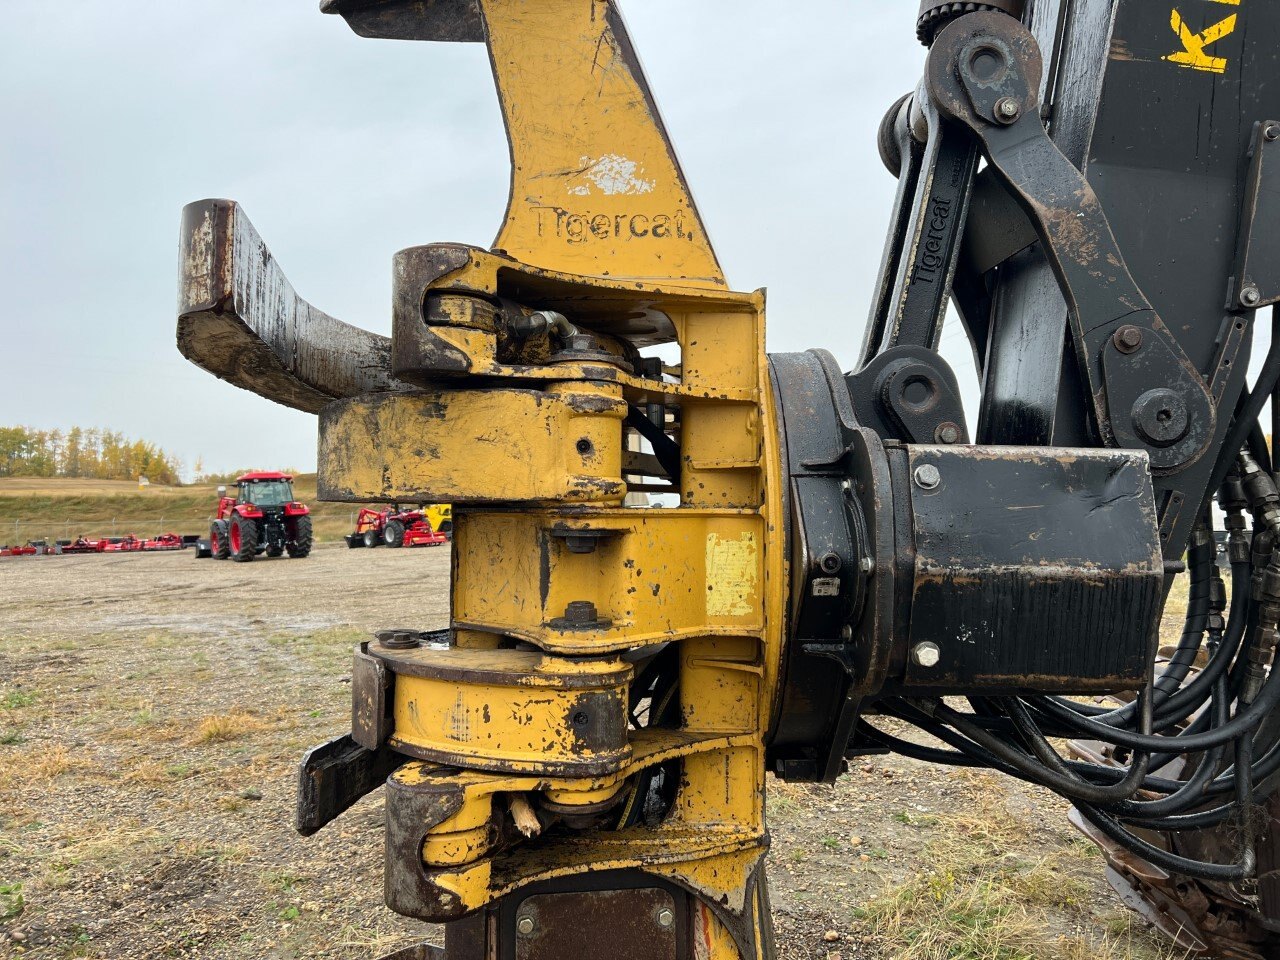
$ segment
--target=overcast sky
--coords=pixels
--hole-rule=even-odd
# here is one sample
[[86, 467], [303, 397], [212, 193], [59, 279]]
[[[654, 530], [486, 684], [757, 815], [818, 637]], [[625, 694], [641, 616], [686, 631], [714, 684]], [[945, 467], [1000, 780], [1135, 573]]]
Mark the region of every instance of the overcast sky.
[[[340, 18], [320, 15], [317, 0], [61, 0], [4, 0], [5, 27], [0, 35], [0, 326], [5, 359], [0, 424], [103, 426], [148, 439], [207, 469], [315, 465], [315, 420], [220, 382], [182, 359], [174, 345], [178, 222], [183, 204], [208, 196], [239, 200], [302, 297], [345, 321], [389, 333], [391, 254], [406, 246], [445, 240], [490, 245], [505, 208], [509, 160], [484, 47], [358, 39]], [[925, 54], [914, 38], [915, 4], [814, 0], [786, 5], [758, 0], [623, 0], [622, 8], [732, 287], [770, 290], [769, 343], [774, 352], [824, 346], [850, 365], [859, 346], [895, 186], [876, 155], [875, 130], [888, 105], [917, 82]]]

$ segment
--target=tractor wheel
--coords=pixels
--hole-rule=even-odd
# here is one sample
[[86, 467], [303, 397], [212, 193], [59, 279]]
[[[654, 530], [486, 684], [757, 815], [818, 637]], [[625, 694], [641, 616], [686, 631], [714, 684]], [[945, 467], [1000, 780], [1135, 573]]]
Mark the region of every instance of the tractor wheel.
[[227, 521], [223, 520], [216, 520], [211, 524], [210, 539], [211, 556], [217, 560], [225, 560], [230, 556], [229, 529]]
[[373, 548], [379, 546], [382, 541], [378, 532], [374, 529], [370, 529], [365, 531], [362, 537], [364, 546], [368, 548]]
[[290, 558], [305, 558], [310, 554], [313, 545], [312, 521], [310, 516], [300, 516], [294, 522], [293, 538], [286, 546], [287, 551]]
[[443, 520], [440, 524], [437, 532], [443, 535], [451, 541], [453, 533], [453, 525], [451, 520]]
[[278, 558], [283, 555], [285, 549], [281, 546], [269, 546], [266, 550], [266, 555], [270, 558]]
[[237, 562], [250, 562], [257, 556], [259, 533], [257, 523], [250, 519], [236, 516], [231, 520], [230, 529], [230, 548], [232, 559]]
[[399, 548], [404, 546], [406, 531], [404, 523], [398, 520], [390, 520], [386, 525], [384, 535], [385, 545], [391, 548]]

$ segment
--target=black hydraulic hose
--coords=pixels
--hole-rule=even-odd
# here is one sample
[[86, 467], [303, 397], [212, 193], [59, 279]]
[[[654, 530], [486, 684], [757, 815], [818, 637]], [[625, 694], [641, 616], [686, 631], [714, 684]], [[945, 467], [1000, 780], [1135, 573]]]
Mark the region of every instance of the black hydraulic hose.
[[[1099, 786], [1076, 777], [1070, 772], [1060, 772], [1029, 756], [970, 722], [962, 715], [940, 702], [930, 704], [933, 715], [1002, 760], [1056, 792], [1073, 800], [1103, 802], [1130, 796], [1140, 789], [1146, 778], [1149, 756], [1139, 755], [1120, 781], [1110, 786]], [[1150, 690], [1144, 692], [1144, 727], [1149, 729], [1150, 711]]]
[[1219, 650], [1210, 659], [1204, 670], [1182, 690], [1172, 696], [1157, 713], [1156, 729], [1163, 729], [1162, 724], [1171, 716], [1185, 717], [1199, 707], [1207, 698], [1206, 691], [1211, 695], [1213, 685], [1234, 661], [1246, 634], [1252, 606], [1250, 567], [1247, 563], [1232, 564], [1231, 579], [1231, 600], [1226, 630]]
[[1259, 726], [1280, 702], [1280, 670], [1273, 670], [1267, 679], [1256, 702], [1242, 710], [1224, 726], [1211, 732], [1166, 737], [1132, 733], [1088, 719], [1046, 698], [1039, 705], [1042, 709], [1061, 720], [1072, 724], [1090, 736], [1134, 749], [1163, 753], [1171, 752], [1188, 753], [1205, 751], [1218, 744], [1227, 742]]
[[967, 767], [983, 767], [988, 766], [984, 762], [957, 750], [944, 750], [914, 743], [886, 733], [860, 717], [857, 728], [866, 736], [899, 754], [921, 761], [943, 765]]
[[[1220, 744], [1207, 753], [1196, 771], [1183, 787], [1168, 796], [1152, 801], [1128, 801], [1116, 805], [1109, 812], [1127, 821], [1134, 817], [1151, 818], [1181, 813], [1204, 801], [1206, 788], [1215, 776], [1226, 748], [1226, 744]], [[1215, 686], [1213, 712], [1215, 725], [1220, 726], [1227, 722], [1228, 710], [1225, 678], [1220, 677]]]
[[[1128, 799], [1139, 789], [1150, 769], [1151, 757], [1150, 753], [1135, 753], [1129, 766], [1127, 776], [1118, 783], [1110, 786], [1100, 786], [1076, 776], [1048, 742], [1023, 703], [1015, 697], [1004, 701], [1010, 716], [1029, 748], [1048, 769], [1076, 785], [1076, 797], [1098, 803], [1110, 803]], [[1149, 694], [1144, 693], [1141, 699], [1143, 703], [1143, 717], [1145, 728], [1150, 729], [1151, 715]]]
[[[897, 717], [919, 728], [935, 738], [976, 759], [984, 766], [1036, 785], [1049, 787], [1034, 774], [1027, 774], [932, 718], [906, 700], [881, 701], [881, 707]], [[1088, 762], [1065, 761], [1069, 770], [1082, 776], [1095, 778], [1099, 782], [1114, 784], [1124, 778], [1127, 772], [1124, 768], [1101, 766]], [[1160, 793], [1172, 793], [1182, 788], [1186, 782], [1148, 775], [1141, 784], [1141, 790]]]
[[1229, 865], [1212, 864], [1189, 859], [1169, 852], [1155, 846], [1129, 832], [1119, 823], [1099, 810], [1086, 804], [1076, 804], [1082, 815], [1106, 836], [1155, 865], [1171, 872], [1198, 879], [1232, 882], [1248, 879], [1254, 872], [1254, 858], [1248, 849], [1239, 864]]
[[1280, 382], [1280, 343], [1273, 341], [1263, 366], [1252, 391], [1246, 389], [1242, 391], [1241, 401], [1237, 409], [1237, 415], [1220, 448], [1219, 460], [1211, 477], [1207, 490], [1206, 501], [1201, 507], [1207, 509], [1213, 496], [1221, 487], [1239, 452], [1245, 445], [1249, 431], [1255, 427], [1265, 405]]

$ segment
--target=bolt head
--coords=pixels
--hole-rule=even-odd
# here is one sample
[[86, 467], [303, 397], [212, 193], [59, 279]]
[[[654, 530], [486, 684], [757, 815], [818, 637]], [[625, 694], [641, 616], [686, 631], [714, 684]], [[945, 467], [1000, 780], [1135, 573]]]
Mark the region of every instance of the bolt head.
[[1261, 294], [1257, 286], [1251, 284], [1243, 288], [1240, 295], [1240, 302], [1247, 307], [1255, 307], [1261, 302]]
[[874, 560], [870, 557], [864, 557], [860, 560], [859, 568], [863, 574], [870, 575], [875, 571], [876, 565]]
[[1004, 122], [1010, 122], [1017, 119], [1021, 113], [1021, 107], [1017, 100], [1011, 97], [1003, 97], [995, 104], [995, 113], [998, 119]]
[[1125, 325], [1115, 332], [1113, 342], [1117, 349], [1126, 354], [1136, 352], [1143, 344], [1143, 333], [1141, 329], [1132, 325]]
[[932, 464], [924, 464], [916, 468], [914, 475], [915, 482], [921, 488], [925, 490], [934, 490], [941, 484], [941, 474], [937, 467]]
[[853, 628], [849, 625], [845, 624], [841, 630], [841, 637], [843, 641], [848, 642], [853, 638]]
[[935, 438], [939, 443], [946, 445], [952, 445], [959, 442], [961, 435], [959, 428], [954, 422], [946, 422], [938, 426], [936, 431]]
[[516, 925], [517, 932], [522, 935], [527, 936], [532, 934], [536, 928], [535, 920], [529, 916], [525, 915], [517, 918]]
[[930, 642], [919, 643], [914, 647], [911, 654], [913, 662], [918, 666], [928, 669], [937, 667], [941, 659], [941, 651], [937, 644]]
[[1265, 140], [1272, 142], [1280, 140], [1280, 123], [1268, 123], [1265, 127], [1263, 132]]
[[668, 929], [675, 925], [675, 914], [670, 908], [663, 908], [658, 911], [656, 919], [660, 927]]

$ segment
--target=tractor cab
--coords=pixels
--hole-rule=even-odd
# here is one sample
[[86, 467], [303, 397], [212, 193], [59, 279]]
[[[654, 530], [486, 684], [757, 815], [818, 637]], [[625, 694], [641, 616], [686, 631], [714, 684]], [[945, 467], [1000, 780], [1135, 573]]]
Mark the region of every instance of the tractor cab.
[[243, 476], [239, 482], [239, 498], [240, 502], [263, 507], [282, 507], [294, 501], [291, 476], [281, 474], [257, 477]]

